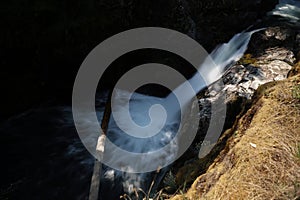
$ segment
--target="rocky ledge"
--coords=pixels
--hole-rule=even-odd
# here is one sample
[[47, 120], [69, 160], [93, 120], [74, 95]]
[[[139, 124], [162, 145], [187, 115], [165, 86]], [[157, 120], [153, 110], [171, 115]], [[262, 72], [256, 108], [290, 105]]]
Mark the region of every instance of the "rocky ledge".
[[[276, 81], [260, 86], [255, 94], [253, 102], [249, 110], [234, 124], [233, 128], [224, 133], [228, 138], [225, 147], [204, 174], [200, 175], [194, 182], [188, 192], [182, 195], [175, 196], [172, 200], [185, 199], [298, 199], [300, 196], [299, 179], [300, 181], [300, 151], [299, 147], [300, 141], [300, 106], [300, 74], [299, 74], [282, 81]], [[299, 62], [296, 66], [299, 68]]]
[[[300, 47], [298, 39], [300, 34], [287, 27], [270, 27], [254, 35], [249, 45], [249, 49], [242, 59], [227, 71], [223, 77], [224, 87], [218, 89], [213, 85], [205, 92], [198, 96], [200, 107], [200, 126], [203, 126], [198, 133], [197, 141], [194, 145], [193, 149], [199, 150], [199, 146], [214, 146], [208, 155], [200, 159], [197, 158], [196, 153], [179, 167], [173, 170], [175, 182], [183, 194], [174, 197], [173, 199], [243, 199], [256, 198], [267, 199], [274, 198], [287, 199], [299, 197], [300, 164], [299, 159], [300, 129], [299, 124], [300, 114], [299, 110], [300, 86], [299, 63], [296, 55]], [[211, 103], [224, 94], [226, 95], [227, 113], [225, 124], [224, 133], [216, 144], [204, 140], [203, 135], [207, 130], [211, 115]], [[186, 187], [193, 182], [187, 193], [183, 193]], [[170, 183], [170, 175], [168, 179]]]

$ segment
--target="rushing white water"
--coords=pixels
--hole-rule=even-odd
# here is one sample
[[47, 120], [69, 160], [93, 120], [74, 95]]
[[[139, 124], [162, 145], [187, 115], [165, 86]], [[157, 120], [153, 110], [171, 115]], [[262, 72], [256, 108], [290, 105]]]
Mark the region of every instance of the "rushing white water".
[[[29, 111], [11, 119], [0, 125], [0, 131], [4, 138], [2, 146], [3, 155], [11, 157], [1, 164], [15, 177], [21, 177], [21, 189], [25, 195], [17, 189], [15, 195], [22, 194], [22, 198], [32, 198], [32, 193], [38, 198], [42, 197], [55, 199], [59, 198], [86, 199], [89, 190], [90, 176], [94, 159], [85, 149], [76, 133], [70, 107], [51, 107], [47, 105], [39, 109]], [[173, 113], [174, 118], [167, 116], [163, 129], [158, 136], [145, 140], [127, 137], [122, 134], [112, 120], [110, 126], [108, 137], [119, 146], [132, 152], [145, 152], [152, 151], [170, 142], [174, 132], [180, 127], [176, 121], [180, 119], [178, 111], [172, 109], [180, 106], [171, 95], [166, 99], [147, 96], [135, 93], [131, 103], [131, 115], [134, 121], [142, 126], [150, 122], [150, 118], [147, 114], [152, 104], [163, 104], [167, 113]], [[222, 73], [235, 61], [239, 59], [245, 50], [253, 32], [243, 32], [233, 37], [229, 42], [218, 47], [210, 54], [215, 63], [216, 68], [206, 64], [201, 65], [199, 70], [208, 77], [201, 78], [198, 73], [189, 80], [195, 91], [200, 91], [205, 87], [221, 77]], [[135, 187], [147, 191], [155, 173], [146, 173], [138, 174], [121, 172], [104, 166], [101, 183], [101, 196], [108, 197], [103, 199], [119, 199], [120, 194], [133, 192]], [[291, 0], [283, 0], [271, 14], [286, 18], [299, 24], [299, 1]], [[98, 112], [98, 118], [102, 119], [106, 95], [100, 95], [96, 97]], [[170, 151], [162, 154], [162, 158], [172, 160], [176, 153], [178, 146], [177, 141], [173, 141]], [[175, 90], [189, 103], [191, 95], [181, 86]], [[82, 127], [90, 132], [94, 127], [87, 118], [82, 118]], [[132, 160], [132, 165], [139, 165], [144, 166], [150, 164], [145, 160]], [[157, 176], [155, 184], [159, 183], [167, 167], [161, 170], [161, 176]], [[95, 138], [85, 137], [94, 144]], [[124, 95], [129, 94], [125, 91], [119, 92]], [[4, 178], [3, 182], [12, 183]], [[14, 184], [10, 184], [9, 188], [14, 188]], [[117, 160], [122, 158], [111, 157]], [[158, 118], [164, 116], [154, 116]], [[21, 158], [20, 162], [16, 163]]]
[[269, 15], [273, 15], [283, 17], [281, 18], [286, 19], [290, 22], [299, 24], [300, 18], [300, 1], [298, 0], [279, 0], [279, 4], [277, 5], [275, 9], [268, 13]]
[[[181, 94], [185, 98], [184, 102], [187, 104], [193, 98], [192, 94], [187, 94], [186, 91], [187, 84], [191, 84], [197, 94], [206, 87], [210, 85], [214, 82], [221, 78], [222, 74], [226, 71], [226, 69], [241, 58], [246, 50], [252, 34], [263, 29], [260, 29], [249, 32], [244, 32], [237, 34], [227, 43], [221, 45], [214, 49], [210, 55], [210, 57], [207, 57], [203, 64], [199, 67], [198, 71], [189, 81], [184, 83], [174, 90], [173, 93]], [[172, 99], [171, 94], [166, 99], [167, 105], [171, 103]], [[200, 77], [200, 73], [202, 76], [204, 77]]]
[[[221, 45], [212, 52], [210, 57], [206, 58], [202, 65], [199, 67], [198, 72], [189, 80], [183, 83], [165, 98], [161, 98], [144, 95], [136, 93], [132, 94], [130, 104], [126, 106], [126, 100], [130, 98], [131, 93], [117, 89], [112, 101], [115, 102], [113, 108], [114, 114], [110, 120], [107, 136], [117, 146], [131, 152], [140, 153], [145, 153], [150, 151], [154, 151], [168, 143], [172, 138], [174, 133], [178, 130], [181, 117], [181, 107], [185, 108], [191, 101], [195, 94], [199, 92], [206, 87], [219, 79], [226, 68], [236, 61], [242, 56], [246, 49], [252, 34], [258, 30], [250, 32], [245, 32], [235, 35], [228, 43]], [[140, 134], [145, 137], [138, 138], [136, 137], [132, 137], [132, 132], [136, 132], [134, 124], [130, 123], [126, 121], [129, 112], [133, 121], [140, 126], [139, 132], [144, 131]], [[124, 158], [115, 158], [111, 150], [108, 150], [111, 160], [126, 159]], [[159, 107], [155, 112], [154, 106], [161, 105], [165, 109], [163, 113]], [[194, 88], [195, 92], [191, 93], [187, 88], [191, 86]], [[146, 165], [150, 164], [142, 160], [141, 164]], [[176, 97], [181, 97], [180, 101], [176, 101]], [[139, 164], [139, 162], [134, 162], [135, 166]], [[148, 126], [151, 121], [152, 127]], [[154, 110], [153, 112], [148, 111], [151, 109]], [[120, 121], [118, 125], [116, 119]], [[129, 134], [130, 135], [124, 134], [124, 132]]]
[[[131, 95], [128, 91], [116, 90], [116, 95], [113, 101], [117, 101], [114, 117], [111, 117], [107, 134], [108, 139], [117, 146], [127, 151], [135, 153], [145, 153], [154, 151], [163, 147], [167, 144], [171, 142], [170, 148], [161, 152], [160, 160], [146, 160], [142, 158], [139, 160], [130, 160], [131, 166], [124, 166], [123, 170], [129, 172], [131, 167], [139, 165], [139, 168], [145, 168], [151, 165], [157, 165], [157, 169], [163, 163], [169, 160], [173, 160], [178, 152], [178, 141], [172, 140], [176, 132], [181, 130], [179, 124], [184, 114], [180, 112], [180, 106], [186, 109], [194, 96], [194, 95], [219, 79], [227, 68], [240, 59], [246, 50], [252, 34], [260, 30], [248, 32], [243, 32], [235, 35], [228, 43], [220, 45], [210, 55], [199, 67], [198, 72], [190, 79], [178, 87], [165, 98], [159, 98], [135, 93], [131, 96], [130, 107], [129, 111], [133, 121], [137, 124], [145, 127], [146, 135], [150, 135], [152, 131], [160, 130], [158, 134], [147, 138], [137, 138], [124, 133], [130, 133], [134, 127], [127, 126], [125, 130], [121, 130], [115, 122], [115, 117], [121, 117], [128, 113], [128, 107], [124, 106], [123, 102]], [[106, 181], [121, 176], [123, 180], [123, 188], [125, 193], [132, 193], [134, 188], [141, 188], [147, 191], [149, 184], [142, 183], [147, 181], [151, 184], [151, 180], [144, 180], [150, 174], [144, 173], [139, 174], [131, 173], [123, 173], [114, 169], [106, 168], [103, 176]], [[127, 163], [130, 158], [124, 157], [120, 157], [119, 154], [115, 154], [114, 149], [109, 146], [105, 145], [104, 152], [104, 156], [109, 157], [113, 163]], [[157, 113], [152, 112], [152, 116], [149, 116], [149, 110], [152, 106], [158, 104], [162, 105], [166, 111], [160, 115], [159, 108]], [[186, 89], [190, 84], [196, 93], [191, 93]], [[147, 125], [152, 121], [155, 129], [147, 129]], [[176, 96], [180, 96], [182, 105], [176, 100]], [[104, 188], [100, 191], [105, 194]], [[152, 118], [155, 118], [154, 123]], [[213, 59], [214, 63], [211, 62]]]

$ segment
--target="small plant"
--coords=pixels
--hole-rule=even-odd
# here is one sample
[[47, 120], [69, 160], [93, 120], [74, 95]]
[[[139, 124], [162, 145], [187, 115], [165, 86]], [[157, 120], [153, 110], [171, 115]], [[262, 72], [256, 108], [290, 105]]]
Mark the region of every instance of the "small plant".
[[246, 65], [253, 64], [254, 66], [257, 60], [254, 58], [253, 58], [251, 54], [245, 54], [237, 63], [237, 64]]
[[296, 148], [296, 157], [300, 159], [300, 143], [299, 143]]
[[188, 200], [188, 199], [185, 194], [186, 190], [186, 182], [184, 182], [183, 187], [180, 191], [179, 189], [179, 192], [182, 196], [184, 200]]
[[294, 86], [292, 90], [292, 95], [294, 99], [296, 99], [300, 100], [300, 84], [299, 84], [295, 86]]
[[173, 173], [170, 171], [165, 177], [163, 181], [163, 183], [165, 186], [166, 191], [172, 192], [176, 191], [177, 188], [176, 179]]
[[180, 185], [180, 188], [178, 188], [177, 193], [178, 193], [182, 196], [183, 200], [188, 200], [188, 199], [185, 194], [187, 190], [187, 185], [186, 180], [181, 187]]
[[[157, 170], [155, 175], [152, 181], [148, 190], [148, 192], [145, 191], [141, 188], [134, 188], [135, 195], [134, 193], [136, 199], [140, 199], [140, 194], [142, 198], [144, 200], [163, 200], [162, 191], [164, 190], [161, 190], [154, 195], [151, 194], [151, 193], [153, 189], [154, 184], [157, 176], [160, 171], [161, 168], [159, 167]], [[132, 200], [132, 199], [129, 195], [125, 194], [121, 196], [120, 195], [120, 199], [128, 200]], [[154, 197], [151, 197], [152, 196]]]

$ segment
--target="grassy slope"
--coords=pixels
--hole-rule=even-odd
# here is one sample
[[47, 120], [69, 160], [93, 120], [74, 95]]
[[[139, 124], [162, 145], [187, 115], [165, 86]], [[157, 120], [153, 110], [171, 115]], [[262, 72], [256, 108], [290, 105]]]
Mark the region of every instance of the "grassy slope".
[[[236, 124], [235, 128], [231, 131], [232, 135], [228, 141], [225, 148], [214, 162], [209, 168], [206, 173], [197, 178], [186, 194], [174, 196], [173, 200], [190, 199], [295, 199], [300, 198], [300, 74], [291, 77], [284, 81], [269, 83], [260, 87], [257, 92], [257, 96], [251, 108], [247, 112]], [[296, 66], [300, 67], [300, 62]]]

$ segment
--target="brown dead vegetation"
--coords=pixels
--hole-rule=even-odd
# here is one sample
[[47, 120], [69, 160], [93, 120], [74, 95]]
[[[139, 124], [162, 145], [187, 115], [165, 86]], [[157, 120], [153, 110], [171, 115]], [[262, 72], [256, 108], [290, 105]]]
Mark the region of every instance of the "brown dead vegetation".
[[210, 166], [207, 171], [196, 179], [187, 193], [175, 196], [171, 200], [196, 199], [283, 199], [296, 199], [300, 198], [300, 74], [297, 75], [298, 63], [288, 79], [282, 81], [269, 83], [262, 86], [257, 90], [256, 96], [251, 107], [244, 116], [239, 119], [234, 127], [224, 134], [229, 138], [224, 149]]

